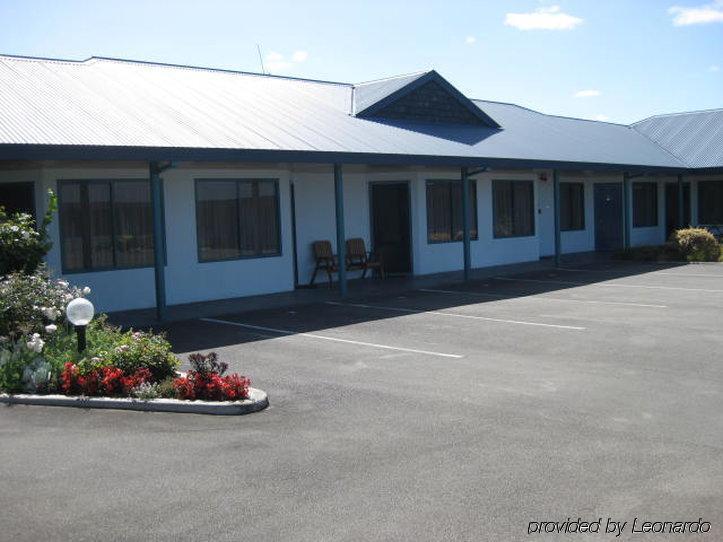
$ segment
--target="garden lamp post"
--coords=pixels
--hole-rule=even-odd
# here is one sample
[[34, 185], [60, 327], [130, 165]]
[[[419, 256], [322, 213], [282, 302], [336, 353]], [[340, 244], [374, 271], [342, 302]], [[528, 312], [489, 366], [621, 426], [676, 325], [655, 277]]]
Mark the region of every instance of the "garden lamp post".
[[66, 308], [66, 315], [70, 323], [74, 325], [77, 336], [78, 352], [81, 353], [86, 349], [86, 327], [90, 322], [94, 315], [94, 306], [88, 299], [78, 297], [69, 302]]

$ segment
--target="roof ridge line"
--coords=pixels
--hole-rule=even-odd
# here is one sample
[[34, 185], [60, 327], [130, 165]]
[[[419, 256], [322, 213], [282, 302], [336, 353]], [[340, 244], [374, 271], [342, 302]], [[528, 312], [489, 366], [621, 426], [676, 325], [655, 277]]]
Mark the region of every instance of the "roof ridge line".
[[719, 107], [717, 108], [712, 108], [695, 110], [675, 112], [671, 113], [662, 113], [649, 116], [635, 122], [632, 125], [638, 124], [656, 118], [679, 116], [691, 114], [705, 113], [718, 112], [723, 112], [723, 107]]
[[414, 75], [423, 75], [430, 72], [435, 70], [429, 69], [427, 70], [421, 70], [413, 72], [386, 77], [365, 81], [354, 83], [351, 85], [354, 87], [367, 84], [375, 83], [408, 77]]
[[17, 55], [0, 53], [0, 58], [4, 57], [18, 60], [45, 61], [85, 65], [89, 65], [98, 61], [102, 61], [165, 67], [204, 71], [225, 73], [290, 80], [347, 87], [353, 86], [352, 83], [282, 75], [270, 74], [224, 68], [220, 68], [163, 62], [129, 59], [117, 57], [98, 56], [94, 55], [83, 60], [46, 57], [41, 57], [26, 55]]
[[473, 98], [472, 102], [483, 102], [514, 106], [531, 112], [546, 116], [571, 120], [575, 120], [605, 124], [630, 128], [632, 125], [617, 122], [607, 121], [564, 115], [547, 113], [511, 102]]

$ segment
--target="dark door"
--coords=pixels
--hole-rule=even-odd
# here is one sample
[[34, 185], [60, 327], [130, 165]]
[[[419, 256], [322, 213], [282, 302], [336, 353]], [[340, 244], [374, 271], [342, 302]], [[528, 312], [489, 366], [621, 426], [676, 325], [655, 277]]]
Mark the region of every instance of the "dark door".
[[[666, 239], [672, 232], [679, 227], [678, 220], [678, 187], [677, 183], [666, 183]], [[690, 225], [691, 220], [690, 183], [683, 183], [683, 227]]]
[[4, 207], [8, 214], [19, 212], [27, 213], [35, 216], [34, 187], [34, 183], [30, 182], [13, 182], [11, 183], [0, 183], [0, 206]]
[[402, 274], [411, 272], [409, 193], [409, 187], [407, 182], [384, 183], [371, 184], [371, 204], [373, 249], [382, 259], [386, 273], [395, 273]]
[[595, 248], [599, 251], [608, 251], [620, 249], [623, 245], [623, 221], [622, 198], [622, 187], [620, 183], [600, 183], [594, 185], [595, 242]]

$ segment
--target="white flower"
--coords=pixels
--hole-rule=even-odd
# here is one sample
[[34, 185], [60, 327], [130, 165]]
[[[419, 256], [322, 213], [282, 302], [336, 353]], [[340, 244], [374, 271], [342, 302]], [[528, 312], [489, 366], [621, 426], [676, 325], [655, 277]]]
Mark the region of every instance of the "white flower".
[[84, 286], [82, 290], [83, 295], [87, 295], [91, 293], [91, 288], [87, 286]]
[[70, 284], [66, 281], [60, 280], [59, 282], [58, 280], [58, 285], [59, 285], [64, 288], [67, 288], [69, 285]]
[[14, 225], [10, 227], [10, 229], [12, 232], [16, 232], [19, 231], [19, 227], [15, 225]]
[[43, 314], [47, 319], [51, 321], [55, 321], [60, 314], [59, 310], [52, 307], [42, 307], [41, 310]]
[[32, 351], [38, 353], [42, 352], [45, 343], [40, 337], [39, 333], [34, 333], [31, 338], [31, 340], [26, 343], [27, 348]]
[[53, 324], [51, 324], [46, 326], [45, 325], [45, 329], [46, 333], [54, 333], [56, 330], [57, 332], [57, 326]]

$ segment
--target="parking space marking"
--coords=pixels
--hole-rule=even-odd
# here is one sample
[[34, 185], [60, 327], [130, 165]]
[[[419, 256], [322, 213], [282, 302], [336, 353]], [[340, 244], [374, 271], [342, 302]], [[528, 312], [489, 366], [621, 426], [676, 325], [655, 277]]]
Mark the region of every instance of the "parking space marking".
[[627, 302], [619, 302], [592, 300], [571, 299], [554, 297], [539, 295], [501, 295], [470, 291], [432, 289], [431, 289], [419, 289], [419, 291], [433, 293], [453, 294], [470, 295], [502, 300], [524, 299], [533, 300], [546, 300], [564, 302], [573, 302], [591, 304], [599, 304], [608, 305], [666, 309], [667, 305], [651, 304], [646, 304]]
[[690, 288], [665, 286], [639, 285], [612, 283], [589, 283], [573, 281], [533, 279], [502, 277], [493, 277], [496, 280], [516, 282], [517, 281], [521, 282], [544, 283], [583, 286], [617, 287], [626, 288], [656, 289], [663, 290], [670, 290], [714, 293], [723, 293], [722, 289], [710, 289]]
[[[716, 278], [723, 278], [723, 275], [711, 274], [688, 273], [684, 273], [650, 270], [645, 273], [652, 273], [656, 275], [678, 276], [685, 277], [693, 277]], [[573, 272], [612, 273], [619, 273], [621, 272], [613, 269], [605, 269], [601, 270], [589, 269], [563, 268], [556, 268], [556, 270]], [[626, 277], [630, 275], [622, 275]]]
[[253, 330], [270, 332], [285, 336], [301, 336], [316, 339], [376, 348], [390, 350], [433, 356], [448, 358], [460, 359], [464, 357], [463, 355], [413, 349], [360, 341], [338, 338], [312, 333], [300, 332], [254, 325], [212, 318], [200, 318], [201, 321], [234, 326]]
[[350, 303], [335, 302], [327, 301], [326, 304], [371, 309], [393, 311], [409, 314], [429, 314], [468, 319], [488, 321], [502, 323], [532, 326], [579, 331], [587, 330], [585, 327], [524, 321], [497, 318], [440, 311], [411, 309], [396, 307]]

